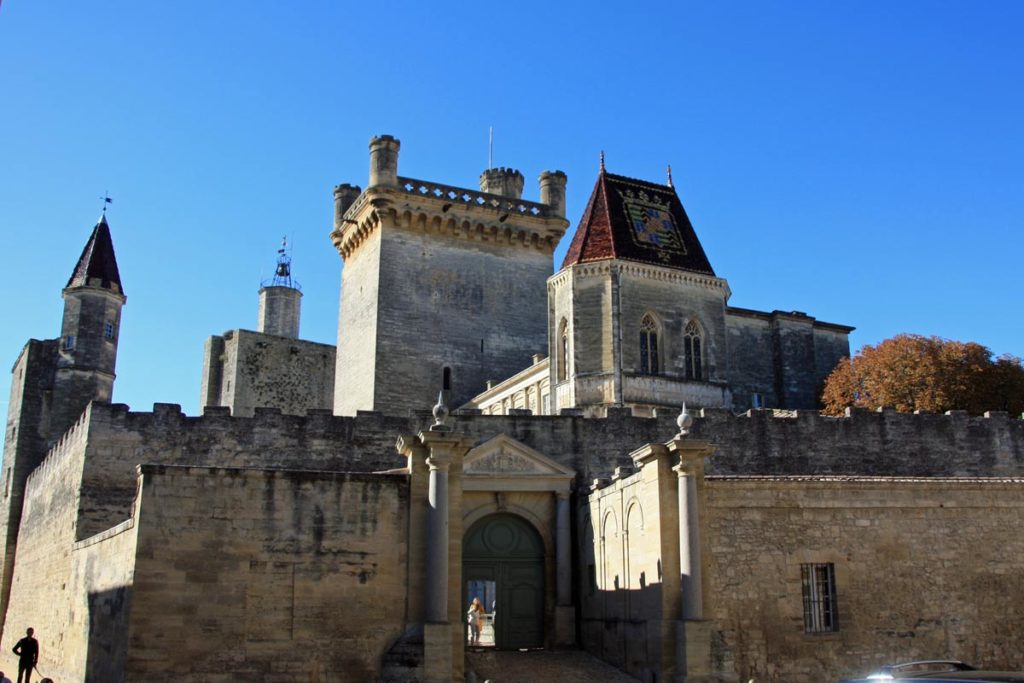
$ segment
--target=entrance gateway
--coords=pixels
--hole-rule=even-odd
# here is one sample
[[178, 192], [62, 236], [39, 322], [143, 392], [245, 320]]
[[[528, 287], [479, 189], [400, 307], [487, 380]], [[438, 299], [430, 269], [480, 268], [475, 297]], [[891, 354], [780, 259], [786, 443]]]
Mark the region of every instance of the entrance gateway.
[[503, 433], [471, 449], [464, 458], [462, 477], [463, 508], [462, 579], [462, 629], [466, 630], [464, 642], [470, 641], [465, 612], [474, 597], [479, 598], [487, 615], [479, 644], [505, 649], [544, 647], [574, 643], [574, 611], [571, 600], [570, 497], [575, 471]]
[[481, 644], [494, 646], [499, 649], [514, 649], [544, 646], [544, 546], [540, 536], [527, 521], [513, 514], [499, 513], [490, 515], [476, 522], [466, 534], [463, 547], [464, 604], [468, 606], [474, 598], [479, 598], [485, 609], [487, 622]]

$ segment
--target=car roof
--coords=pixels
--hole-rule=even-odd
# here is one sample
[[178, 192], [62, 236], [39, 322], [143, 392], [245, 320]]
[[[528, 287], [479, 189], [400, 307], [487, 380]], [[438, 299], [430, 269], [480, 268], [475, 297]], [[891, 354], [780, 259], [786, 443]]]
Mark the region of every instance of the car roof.
[[843, 680], [839, 683], [899, 683], [903, 681], [930, 681], [934, 683], [1024, 683], [1024, 672], [965, 671], [964, 671], [962, 672], [920, 672], [897, 674], [890, 678], [874, 676], [865, 678]]

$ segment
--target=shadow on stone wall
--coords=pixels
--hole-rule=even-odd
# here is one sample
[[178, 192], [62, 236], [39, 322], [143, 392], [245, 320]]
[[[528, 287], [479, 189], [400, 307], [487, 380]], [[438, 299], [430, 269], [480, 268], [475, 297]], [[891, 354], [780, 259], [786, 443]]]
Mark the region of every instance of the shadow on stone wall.
[[85, 670], [85, 683], [121, 683], [124, 679], [124, 673], [128, 648], [128, 622], [131, 598], [131, 587], [123, 586], [115, 589], [89, 593], [87, 597], [89, 616], [88, 652]]

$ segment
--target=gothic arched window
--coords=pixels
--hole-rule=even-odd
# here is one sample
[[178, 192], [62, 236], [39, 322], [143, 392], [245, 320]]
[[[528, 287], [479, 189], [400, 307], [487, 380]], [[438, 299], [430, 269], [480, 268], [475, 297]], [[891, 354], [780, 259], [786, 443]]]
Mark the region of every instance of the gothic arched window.
[[659, 361], [658, 340], [658, 325], [650, 314], [644, 316], [641, 322], [640, 339], [640, 354], [641, 358], [640, 367], [641, 374], [658, 374], [660, 369]]
[[684, 334], [684, 351], [685, 373], [686, 379], [693, 380], [699, 380], [703, 379], [703, 344], [702, 333], [700, 327], [696, 321], [691, 320], [686, 326]]
[[557, 374], [558, 381], [564, 381], [568, 379], [569, 340], [567, 320], [563, 319], [560, 324], [558, 337]]

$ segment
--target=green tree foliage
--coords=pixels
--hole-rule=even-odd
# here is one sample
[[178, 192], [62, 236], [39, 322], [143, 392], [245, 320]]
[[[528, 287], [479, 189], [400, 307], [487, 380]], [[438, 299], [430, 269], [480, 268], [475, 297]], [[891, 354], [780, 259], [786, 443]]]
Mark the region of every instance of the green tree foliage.
[[1020, 358], [1008, 355], [995, 358], [987, 347], [973, 342], [961, 342], [909, 334], [902, 334], [883, 341], [876, 346], [866, 345], [851, 358], [844, 358], [826, 381], [822, 397], [825, 413], [839, 415], [848, 406], [868, 408], [891, 407], [902, 412], [922, 411], [939, 413], [949, 410], [965, 410], [975, 415], [988, 411], [1006, 411], [1013, 415], [1024, 413], [1024, 367]]

